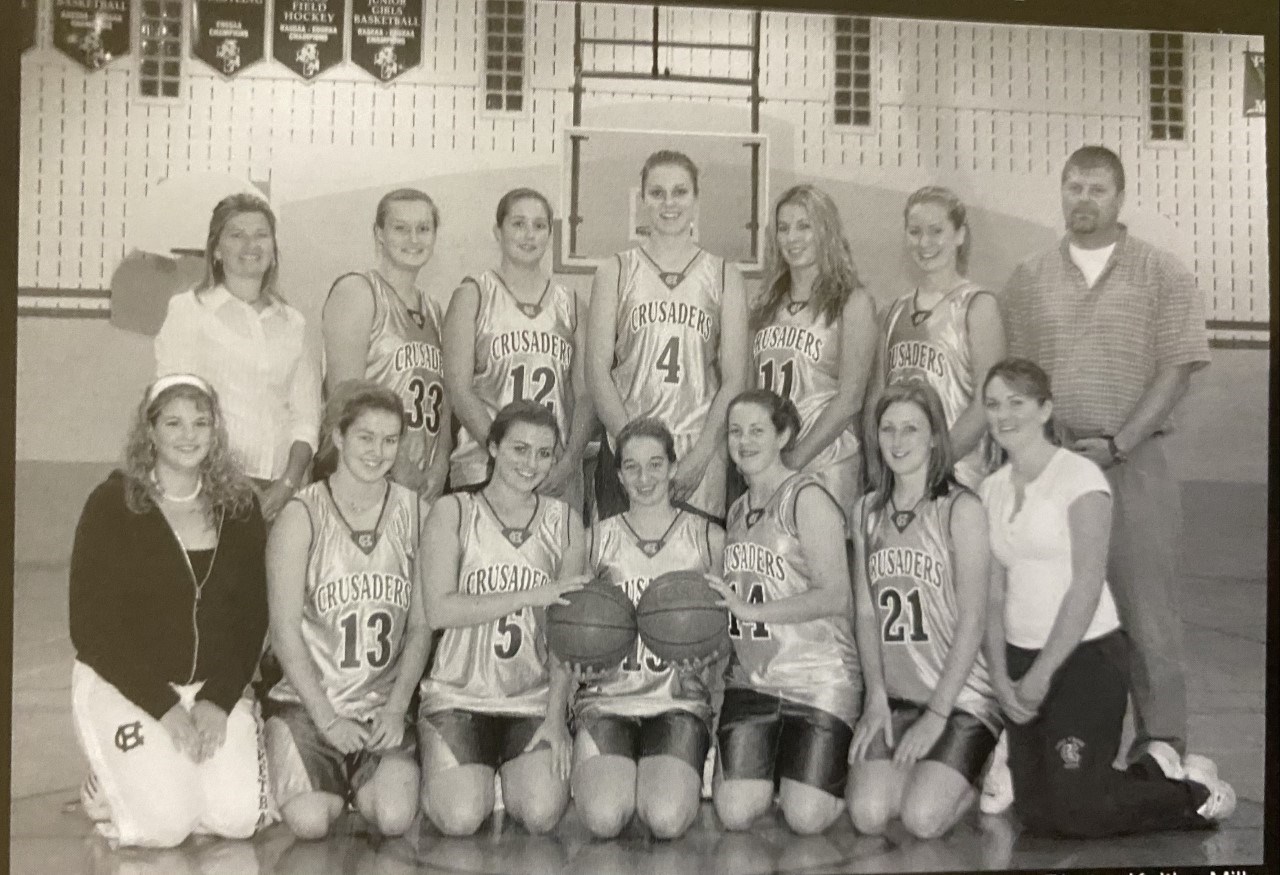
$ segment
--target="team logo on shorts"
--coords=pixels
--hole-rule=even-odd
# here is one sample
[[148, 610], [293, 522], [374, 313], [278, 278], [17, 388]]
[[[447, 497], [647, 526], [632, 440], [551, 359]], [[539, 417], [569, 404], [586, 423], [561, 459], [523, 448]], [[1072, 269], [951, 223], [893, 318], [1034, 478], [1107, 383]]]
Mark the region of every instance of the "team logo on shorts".
[[134, 721], [129, 723], [121, 724], [116, 731], [114, 738], [114, 743], [119, 750], [126, 753], [135, 748], [142, 746], [144, 739], [141, 731], [142, 727], [140, 721]]
[[1057, 741], [1056, 748], [1063, 762], [1064, 768], [1074, 770], [1081, 768], [1082, 752], [1086, 744], [1075, 736], [1070, 736]]

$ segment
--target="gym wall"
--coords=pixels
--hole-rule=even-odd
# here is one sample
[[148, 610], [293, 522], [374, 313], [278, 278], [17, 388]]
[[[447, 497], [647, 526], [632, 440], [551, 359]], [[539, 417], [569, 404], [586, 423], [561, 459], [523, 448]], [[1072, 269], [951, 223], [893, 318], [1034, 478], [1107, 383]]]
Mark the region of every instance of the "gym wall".
[[[716, 49], [660, 45], [658, 78], [652, 78], [653, 6], [532, 1], [527, 8], [524, 106], [513, 112], [485, 110], [486, 0], [423, 0], [423, 65], [384, 85], [347, 62], [306, 83], [269, 57], [228, 81], [183, 50], [180, 98], [162, 100], [139, 97], [137, 54], [88, 73], [52, 47], [46, 0], [37, 44], [22, 57], [17, 451], [19, 460], [104, 461], [116, 458], [130, 411], [152, 371], [150, 338], [111, 327], [109, 284], [117, 263], [137, 242], [137, 225], [164, 182], [199, 174], [229, 174], [263, 188], [279, 214], [282, 291], [314, 324], [331, 279], [372, 259], [372, 205], [392, 185], [416, 185], [432, 193], [444, 214], [435, 255], [422, 281], [442, 303], [461, 278], [496, 261], [491, 212], [503, 190], [533, 184], [566, 210], [570, 181], [565, 132], [574, 124], [574, 32], [594, 41], [581, 46], [584, 71], [578, 127], [748, 134], [752, 128], [752, 51], [756, 20], [750, 10], [658, 9], [659, 43], [723, 44]], [[1261, 51], [1261, 36], [1185, 34], [1186, 142], [1150, 142], [1148, 33], [876, 18], [869, 20], [869, 125], [837, 125], [834, 111], [836, 26], [834, 16], [765, 12], [759, 18], [758, 130], [769, 142], [761, 198], [771, 199], [799, 180], [826, 187], [841, 206], [861, 275], [884, 304], [908, 288], [901, 243], [901, 204], [911, 190], [928, 182], [953, 186], [971, 207], [973, 277], [998, 289], [1016, 262], [1059, 237], [1058, 176], [1065, 158], [1077, 145], [1099, 141], [1118, 151], [1130, 176], [1124, 218], [1136, 233], [1176, 252], [1199, 279], [1215, 345], [1215, 364], [1197, 379], [1172, 444], [1178, 469], [1186, 478], [1265, 482], [1268, 292], [1264, 119], [1243, 117], [1246, 51]], [[173, 248], [201, 247], [207, 215], [175, 218]], [[562, 278], [585, 293], [590, 276], [574, 272]], [[617, 166], [619, 178], [638, 176], [638, 166]], [[669, 74], [719, 81], [674, 81]]]

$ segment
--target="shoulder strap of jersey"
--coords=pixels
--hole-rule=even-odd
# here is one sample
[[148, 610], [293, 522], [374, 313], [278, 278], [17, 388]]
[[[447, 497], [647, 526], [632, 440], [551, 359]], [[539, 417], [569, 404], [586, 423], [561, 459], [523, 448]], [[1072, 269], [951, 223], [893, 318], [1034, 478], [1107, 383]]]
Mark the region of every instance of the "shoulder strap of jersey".
[[359, 277], [365, 281], [369, 286], [370, 294], [374, 303], [374, 316], [376, 320], [378, 308], [378, 297], [376, 289], [376, 283], [372, 276], [372, 271], [364, 272], [350, 271], [341, 275], [334, 280], [326, 296], [325, 301], [323, 306], [327, 306], [328, 301], [331, 297], [335, 288], [340, 282], [348, 277], [353, 276]]

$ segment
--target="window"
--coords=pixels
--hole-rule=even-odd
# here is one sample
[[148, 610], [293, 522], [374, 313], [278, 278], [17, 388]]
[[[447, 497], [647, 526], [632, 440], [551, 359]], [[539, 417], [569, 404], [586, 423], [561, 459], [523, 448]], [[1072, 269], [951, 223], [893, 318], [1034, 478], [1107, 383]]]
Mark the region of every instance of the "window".
[[143, 97], [178, 98], [180, 93], [182, 61], [182, 0], [143, 0], [140, 25], [139, 88]]
[[1186, 139], [1185, 102], [1186, 67], [1183, 35], [1171, 33], [1150, 33], [1149, 38], [1149, 138], [1154, 141], [1182, 141]]
[[836, 125], [868, 127], [872, 124], [871, 103], [871, 21], [866, 17], [836, 16], [835, 22], [834, 86], [833, 99], [833, 120]]
[[526, 0], [486, 0], [485, 107], [489, 110], [520, 111], [524, 109], [526, 9]]

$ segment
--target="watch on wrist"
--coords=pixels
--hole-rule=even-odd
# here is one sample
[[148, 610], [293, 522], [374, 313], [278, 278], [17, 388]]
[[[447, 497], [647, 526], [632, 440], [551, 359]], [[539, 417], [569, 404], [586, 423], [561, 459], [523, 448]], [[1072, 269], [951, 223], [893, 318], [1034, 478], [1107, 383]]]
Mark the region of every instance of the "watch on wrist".
[[1108, 435], [1106, 439], [1113, 464], [1124, 463], [1127, 459], [1127, 455], [1118, 449], [1114, 436]]

